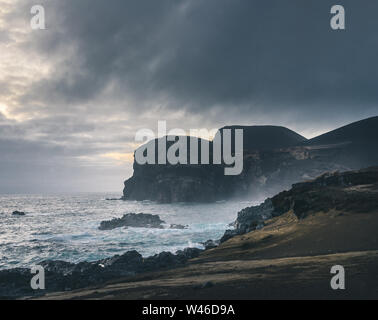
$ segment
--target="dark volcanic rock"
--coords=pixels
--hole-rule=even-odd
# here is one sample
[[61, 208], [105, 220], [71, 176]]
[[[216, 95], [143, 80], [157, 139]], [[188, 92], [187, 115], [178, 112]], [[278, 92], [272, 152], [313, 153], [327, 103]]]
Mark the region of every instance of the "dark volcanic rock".
[[238, 235], [242, 234], [239, 230], [235, 229], [233, 230], [226, 230], [224, 234], [220, 240], [219, 239], [220, 243], [222, 243]]
[[146, 214], [140, 213], [138, 214], [132, 213], [124, 215], [122, 218], [116, 218], [109, 221], [102, 221], [100, 225], [99, 230], [111, 230], [116, 228], [125, 227], [132, 227], [159, 228], [163, 228], [162, 224], [164, 223], [158, 215]]
[[45, 277], [46, 290], [33, 291], [30, 286], [30, 281], [33, 276], [28, 268], [20, 268], [0, 271], [0, 298], [12, 299], [24, 296], [29, 296], [42, 295], [49, 292], [64, 291], [77, 289], [100, 284], [110, 280], [117, 279], [121, 277], [131, 277], [137, 274], [153, 271], [168, 269], [184, 265], [190, 259], [197, 257], [202, 250], [195, 248], [189, 248], [175, 253], [163, 252], [147, 258], [143, 258], [137, 251], [129, 251], [122, 255], [117, 255], [113, 257], [93, 262], [82, 262], [77, 264], [61, 261], [44, 261], [38, 264], [44, 267], [45, 271]]
[[198, 257], [203, 250], [196, 248], [185, 248], [187, 249], [177, 251], [176, 254], [178, 258], [179, 259], [183, 262], [184, 261]]
[[271, 199], [267, 199], [265, 202], [258, 206], [247, 207], [247, 208], [241, 210], [238, 214], [236, 221], [232, 224], [235, 229], [231, 230], [227, 230], [223, 236], [220, 240], [221, 244], [222, 243], [237, 235], [248, 233], [248, 232], [262, 228], [264, 225], [264, 221], [273, 217], [274, 212], [274, 208]]
[[378, 193], [375, 191], [378, 184], [378, 167], [374, 167], [356, 171], [327, 173], [312, 181], [302, 183], [294, 184], [291, 190], [283, 192], [272, 198], [272, 202], [274, 207], [274, 215], [280, 215], [292, 209], [295, 215], [300, 219], [304, 218], [312, 213], [321, 212], [327, 212], [332, 209], [339, 211], [352, 212], [368, 212], [378, 207]]
[[271, 218], [274, 211], [274, 208], [271, 199], [267, 199], [264, 203], [258, 206], [250, 207], [241, 210], [238, 214], [238, 216], [234, 224], [235, 229], [239, 230], [242, 233], [246, 233], [251, 231], [257, 229], [259, 225], [263, 225], [264, 221]]
[[178, 230], [188, 229], [188, 225], [183, 226], [185, 225], [175, 224], [171, 224], [169, 228], [172, 229], [180, 229]]
[[205, 250], [207, 250], [215, 248], [219, 245], [219, 241], [209, 240], [207, 240], [207, 241], [203, 243], [203, 244], [205, 248]]
[[18, 211], [14, 211], [12, 214], [12, 215], [17, 216], [25, 216], [26, 215], [25, 212]]
[[[134, 173], [132, 177], [125, 182], [124, 194], [123, 199], [128, 200], [150, 200], [162, 203], [181, 202], [206, 202], [213, 201], [217, 199], [216, 187], [218, 182], [217, 180], [223, 173], [223, 167], [210, 165], [190, 165], [184, 164], [172, 165], [168, 164], [164, 165], [156, 164], [151, 164], [141, 165], [134, 161], [133, 169]], [[153, 140], [139, 148], [153, 148], [152, 144], [155, 144], [155, 162], [158, 163], [158, 155], [160, 152], [158, 148], [159, 143], [165, 140], [167, 151], [174, 142], [167, 140], [167, 136], [162, 138]], [[199, 139], [198, 148], [198, 158], [201, 159], [202, 143], [204, 140]], [[192, 137], [187, 137], [187, 145], [190, 146]], [[190, 150], [187, 151], [188, 163], [190, 158]], [[212, 152], [212, 144], [210, 141], [210, 155]]]
[[349, 212], [369, 212], [378, 208], [378, 167], [373, 167], [356, 171], [327, 173], [311, 181], [294, 184], [290, 190], [282, 192], [258, 206], [246, 208], [240, 211], [236, 220], [233, 224], [235, 229], [226, 231], [219, 242], [224, 242], [237, 235], [244, 234], [263, 227], [265, 221], [273, 217], [279, 216], [291, 210], [299, 219], [303, 219], [312, 213], [323, 212], [327, 212], [333, 209], [338, 211]]

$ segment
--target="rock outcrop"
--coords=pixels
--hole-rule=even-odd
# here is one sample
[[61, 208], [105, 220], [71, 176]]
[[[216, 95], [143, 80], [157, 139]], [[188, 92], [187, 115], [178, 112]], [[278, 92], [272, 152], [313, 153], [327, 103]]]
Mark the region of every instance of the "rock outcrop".
[[[207, 165], [140, 165], [134, 161], [134, 175], [126, 181], [123, 193], [123, 200], [149, 200], [166, 203], [177, 202], [209, 202], [237, 197], [266, 196], [272, 196], [283, 189], [289, 188], [294, 183], [314, 178], [326, 172], [355, 170], [378, 164], [378, 130], [378, 117], [366, 119], [309, 140], [286, 128], [270, 126], [255, 126], [249, 127], [233, 126], [220, 129], [220, 133], [225, 129], [244, 129], [244, 139], [243, 170], [241, 174], [236, 176], [224, 176], [225, 164], [218, 165], [211, 162]], [[212, 159], [212, 142], [210, 142], [210, 159]], [[190, 149], [187, 156], [190, 157]]]
[[[98, 229], [101, 230], [110, 230], [123, 227], [128, 228], [126, 227], [143, 228], [152, 228], [163, 229], [164, 227], [165, 221], [161, 220], [158, 215], [147, 214], [141, 213], [137, 214], [133, 213], [129, 213], [120, 218], [115, 218], [111, 220], [107, 221], [102, 221]], [[189, 227], [186, 225], [174, 224], [170, 224], [168, 228], [171, 229], [186, 229]]]
[[13, 211], [12, 215], [15, 216], [25, 216], [26, 215], [25, 212], [17, 211]]
[[216, 241], [210, 239], [210, 240], [205, 241], [207, 242], [202, 243], [205, 249], [205, 250], [209, 250], [215, 248], [219, 245], [220, 241], [216, 240]]
[[158, 228], [162, 229], [165, 222], [157, 215], [147, 214], [141, 213], [137, 214], [133, 213], [128, 213], [130, 214], [126, 214], [121, 218], [116, 218], [109, 221], [102, 221], [99, 227], [99, 230], [111, 230], [116, 228], [125, 227], [133, 227], [138, 228], [142, 227], [147, 228]]
[[171, 224], [169, 228], [172, 229], [176, 229], [181, 230], [188, 229], [189, 227], [188, 225], [172, 224]]
[[370, 212], [378, 208], [378, 166], [355, 171], [327, 173], [313, 180], [301, 183], [294, 184], [289, 191], [284, 191], [269, 199], [260, 205], [246, 208], [239, 212], [236, 220], [233, 224], [234, 228], [226, 231], [220, 242], [224, 242], [235, 236], [247, 233], [264, 227], [265, 221], [273, 217], [280, 216], [292, 210], [298, 219], [303, 219], [314, 213], [325, 212], [332, 210], [343, 212]]
[[122, 277], [130, 277], [141, 273], [154, 271], [168, 269], [184, 265], [188, 260], [196, 257], [200, 254], [201, 250], [196, 248], [189, 248], [175, 253], [163, 252], [147, 258], [143, 258], [137, 251], [129, 251], [122, 255], [117, 255], [111, 258], [101, 260], [93, 262], [82, 262], [77, 264], [61, 261], [44, 261], [38, 264], [45, 268], [45, 280], [46, 290], [35, 291], [31, 289], [30, 285], [31, 275], [30, 269], [20, 268], [0, 271], [0, 298], [12, 299], [24, 296], [29, 296], [42, 295], [51, 292], [72, 290], [100, 284], [113, 279], [118, 279]]

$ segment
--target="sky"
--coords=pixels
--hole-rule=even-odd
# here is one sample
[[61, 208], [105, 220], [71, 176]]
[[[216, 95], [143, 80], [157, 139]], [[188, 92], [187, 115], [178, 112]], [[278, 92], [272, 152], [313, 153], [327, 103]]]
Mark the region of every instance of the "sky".
[[[325, 0], [75, 0], [0, 0], [0, 193], [122, 192], [123, 181], [132, 175], [133, 150], [139, 145], [135, 142], [135, 132], [143, 127], [157, 131], [157, 120], [166, 120], [169, 128], [195, 129], [200, 128], [218, 128], [228, 125], [283, 125], [309, 138], [354, 121], [378, 115], [378, 63], [378, 2], [374, 0], [341, 0], [337, 2]], [[330, 28], [330, 8], [336, 4], [344, 5], [346, 13], [346, 29], [335, 31]], [[39, 3], [45, 8], [46, 30], [32, 30], [30, 8]]]

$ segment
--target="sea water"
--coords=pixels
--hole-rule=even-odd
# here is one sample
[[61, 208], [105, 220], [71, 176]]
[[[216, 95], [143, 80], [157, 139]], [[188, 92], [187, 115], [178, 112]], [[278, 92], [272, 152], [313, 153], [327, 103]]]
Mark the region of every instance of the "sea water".
[[[227, 228], [229, 224], [235, 220], [238, 211], [248, 206], [256, 205], [259, 201], [223, 201], [207, 204], [192, 204], [188, 203], [168, 204], [159, 204], [148, 201], [110, 201], [105, 199], [120, 196], [115, 194], [92, 193], [90, 194], [54, 195], [0, 195], [0, 269], [6, 269], [18, 267], [28, 267], [44, 260], [60, 260], [77, 263], [83, 261], [93, 261], [124, 253], [131, 250], [136, 250], [146, 257], [165, 251], [173, 252], [189, 247], [203, 248], [202, 243], [210, 239], [219, 239]], [[147, 213], [159, 215], [166, 223], [169, 229], [169, 224], [177, 224], [188, 225], [187, 229], [182, 230], [166, 229], [132, 228], [120, 228], [104, 231], [98, 230], [101, 221], [120, 217], [128, 213]], [[14, 210], [26, 212], [26, 216], [12, 216]]]

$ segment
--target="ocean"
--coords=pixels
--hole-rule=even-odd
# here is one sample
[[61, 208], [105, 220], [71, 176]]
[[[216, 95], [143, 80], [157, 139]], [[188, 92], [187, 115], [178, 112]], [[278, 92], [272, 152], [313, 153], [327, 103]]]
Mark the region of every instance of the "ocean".
[[[83, 261], [93, 261], [124, 253], [131, 250], [136, 250], [146, 257], [165, 251], [174, 252], [189, 247], [203, 248], [202, 242], [211, 239], [219, 239], [227, 228], [229, 223], [234, 221], [239, 210], [252, 205], [256, 205], [258, 201], [224, 201], [208, 204], [191, 204], [187, 203], [169, 204], [159, 204], [148, 201], [110, 201], [106, 198], [119, 198], [120, 194], [102, 193], [84, 193], [68, 195], [0, 195], [0, 270], [21, 267], [29, 267], [44, 260], [60, 260], [76, 263]], [[120, 217], [128, 213], [145, 213], [156, 214], [168, 224], [176, 224], [189, 225], [187, 230], [135, 228], [122, 228], [106, 231], [97, 230], [101, 221]], [[24, 211], [26, 216], [11, 216], [14, 210]]]

